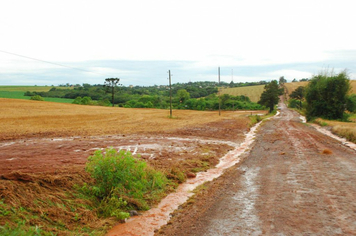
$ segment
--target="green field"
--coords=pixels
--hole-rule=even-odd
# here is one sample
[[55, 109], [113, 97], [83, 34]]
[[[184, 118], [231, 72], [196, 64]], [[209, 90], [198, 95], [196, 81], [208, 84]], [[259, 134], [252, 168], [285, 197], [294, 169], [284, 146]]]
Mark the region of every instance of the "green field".
[[[0, 98], [22, 99], [28, 100], [31, 98], [28, 96], [24, 96], [25, 91], [30, 91], [43, 92], [48, 91], [53, 87], [47, 86], [0, 86]], [[54, 98], [44, 98], [45, 101], [52, 102], [67, 103], [71, 103], [75, 100], [74, 99]], [[62, 87], [55, 87], [58, 88], [64, 88]]]

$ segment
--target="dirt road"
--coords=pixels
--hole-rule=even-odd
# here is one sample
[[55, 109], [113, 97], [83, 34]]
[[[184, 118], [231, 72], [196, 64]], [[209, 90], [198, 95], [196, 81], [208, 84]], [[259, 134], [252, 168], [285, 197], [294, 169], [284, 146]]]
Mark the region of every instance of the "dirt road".
[[318, 132], [312, 127], [300, 122], [299, 115], [282, 105], [281, 114], [263, 125], [250, 152], [243, 156], [244, 160], [237, 165], [231, 168], [221, 177], [210, 183], [179, 210], [174, 213], [169, 224], [155, 234], [160, 235], [356, 235], [356, 151], [346, 147], [339, 142]]

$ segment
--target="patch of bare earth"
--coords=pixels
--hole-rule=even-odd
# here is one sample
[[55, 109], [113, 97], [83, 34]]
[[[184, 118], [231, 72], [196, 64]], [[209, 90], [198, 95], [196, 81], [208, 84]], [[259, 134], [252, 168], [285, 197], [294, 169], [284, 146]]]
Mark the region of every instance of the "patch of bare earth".
[[356, 151], [345, 146], [340, 142], [318, 132], [314, 128], [300, 122], [298, 114], [287, 109], [283, 106], [280, 116], [266, 122], [261, 128], [252, 149], [243, 156], [243, 161], [226, 171], [224, 175], [200, 189], [199, 193], [182, 206], [179, 210], [174, 212], [170, 222], [159, 231], [156, 235], [356, 235], [356, 204], [354, 200], [356, 196]]

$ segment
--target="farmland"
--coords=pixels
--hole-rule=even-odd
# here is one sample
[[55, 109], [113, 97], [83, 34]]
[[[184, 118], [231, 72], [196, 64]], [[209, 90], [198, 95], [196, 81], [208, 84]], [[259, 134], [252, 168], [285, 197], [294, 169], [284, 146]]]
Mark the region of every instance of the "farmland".
[[254, 86], [241, 87], [231, 88], [224, 88], [219, 91], [219, 94], [228, 94], [234, 96], [239, 96], [243, 95], [249, 97], [252, 102], [258, 102], [262, 93], [264, 89], [264, 85], [258, 85]]
[[[45, 92], [49, 91], [52, 88], [48, 86], [0, 86], [0, 98], [24, 99], [28, 100], [31, 98], [28, 96], [24, 96], [24, 93], [28, 91]], [[53, 98], [44, 98], [45, 101], [52, 102], [67, 103], [71, 103], [75, 100], [73, 99]], [[62, 87], [55, 87], [58, 89], [64, 88]]]
[[[94, 203], [81, 195], [73, 186], [82, 186], [84, 182], [92, 181], [84, 169], [87, 159], [95, 150], [110, 147], [129, 150], [138, 154], [152, 166], [168, 174], [173, 181], [184, 181], [185, 173], [191, 175], [198, 171], [202, 171], [217, 164], [219, 158], [244, 139], [244, 134], [250, 127], [249, 114], [265, 113], [265, 111], [242, 112], [223, 111], [220, 117], [217, 112], [173, 110], [173, 119], [169, 119], [169, 110], [151, 109], [133, 109], [77, 105], [2, 98], [0, 104], [0, 147], [2, 154], [0, 160], [0, 197], [0, 210], [6, 214], [0, 221], [0, 226], [9, 223], [8, 229], [29, 231], [32, 225], [41, 225], [42, 232], [55, 232], [61, 234], [72, 232], [80, 234], [99, 230], [101, 235], [105, 227], [117, 223], [115, 219], [99, 219], [96, 214]], [[153, 200], [152, 205], [157, 204]]]

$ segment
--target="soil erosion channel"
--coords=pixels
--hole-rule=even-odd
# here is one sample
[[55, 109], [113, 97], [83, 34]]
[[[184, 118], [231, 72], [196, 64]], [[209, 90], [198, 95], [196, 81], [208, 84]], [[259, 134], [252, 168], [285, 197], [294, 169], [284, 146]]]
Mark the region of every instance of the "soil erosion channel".
[[281, 105], [282, 109], [280, 115], [263, 124], [251, 150], [242, 156], [243, 161], [227, 170], [224, 175], [212, 182], [206, 184], [206, 188], [200, 191], [194, 199], [187, 202], [181, 209], [176, 211], [168, 224], [155, 234], [162, 235], [356, 235], [356, 184], [356, 151], [347, 147], [340, 142], [317, 131], [311, 126], [301, 123], [298, 114]]

